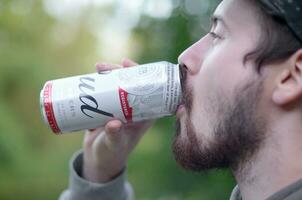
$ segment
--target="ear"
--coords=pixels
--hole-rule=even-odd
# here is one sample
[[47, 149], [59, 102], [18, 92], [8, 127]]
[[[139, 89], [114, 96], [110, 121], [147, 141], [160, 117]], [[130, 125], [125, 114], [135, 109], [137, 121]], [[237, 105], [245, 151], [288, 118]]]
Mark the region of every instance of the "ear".
[[280, 106], [284, 106], [297, 100], [301, 98], [302, 96], [302, 50], [299, 50], [288, 59], [285, 63], [285, 67], [277, 78], [277, 85], [274, 91], [273, 90], [273, 94], [272, 98], [273, 102]]

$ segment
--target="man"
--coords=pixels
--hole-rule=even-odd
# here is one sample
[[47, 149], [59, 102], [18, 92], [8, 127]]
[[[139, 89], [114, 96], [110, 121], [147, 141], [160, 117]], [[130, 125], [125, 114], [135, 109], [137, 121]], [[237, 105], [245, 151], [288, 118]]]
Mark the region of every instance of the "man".
[[[182, 81], [183, 91], [183, 100], [177, 111], [177, 127], [175, 139], [173, 143], [173, 152], [178, 163], [188, 170], [200, 171], [215, 168], [231, 168], [238, 184], [231, 195], [230, 199], [235, 200], [284, 199], [289, 200], [302, 199], [302, 34], [302, 1], [296, 0], [223, 0], [213, 14], [211, 31], [181, 54], [179, 60], [184, 77]], [[131, 188], [124, 178], [124, 170], [128, 156], [146, 130], [150, 126], [151, 122], [123, 125], [118, 119], [110, 122], [103, 128], [88, 132], [85, 137], [83, 153], [77, 154], [71, 164], [71, 176], [69, 190], [62, 194], [61, 199], [92, 199], [133, 199], [133, 193]], [[112, 67], [108, 65], [98, 64], [98, 70], [105, 70]], [[136, 64], [129, 60], [125, 60], [122, 66], [127, 67]]]

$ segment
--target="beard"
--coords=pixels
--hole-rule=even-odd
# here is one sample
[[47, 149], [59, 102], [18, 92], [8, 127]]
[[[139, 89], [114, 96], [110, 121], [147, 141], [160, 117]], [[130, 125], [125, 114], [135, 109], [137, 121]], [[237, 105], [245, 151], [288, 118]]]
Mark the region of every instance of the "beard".
[[206, 138], [204, 134], [195, 129], [190, 118], [192, 110], [192, 105], [193, 95], [192, 90], [188, 88], [184, 88], [183, 93], [184, 99], [183, 99], [187, 113], [182, 124], [179, 118], [176, 123], [176, 134], [172, 146], [173, 153], [176, 160], [184, 169], [195, 171], [202, 171], [210, 169], [218, 169], [230, 167], [233, 170], [238, 171], [241, 165], [249, 161], [256, 153], [260, 148], [264, 140], [265, 132], [265, 121], [257, 115], [257, 109], [259, 101], [263, 88], [263, 82], [258, 80], [248, 82], [245, 86], [235, 89], [233, 94], [233, 100], [227, 99], [225, 94], [224, 98], [218, 97], [209, 99], [206, 110], [208, 110], [211, 127], [211, 133], [206, 135], [211, 135], [211, 139]]

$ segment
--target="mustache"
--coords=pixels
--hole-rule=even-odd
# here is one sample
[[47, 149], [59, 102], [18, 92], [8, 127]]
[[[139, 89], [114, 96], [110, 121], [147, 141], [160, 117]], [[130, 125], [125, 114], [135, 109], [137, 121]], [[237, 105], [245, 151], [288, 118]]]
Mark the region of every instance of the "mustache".
[[181, 104], [183, 104], [186, 108], [189, 114], [191, 113], [192, 107], [193, 93], [192, 88], [188, 86], [187, 81], [188, 68], [184, 64], [180, 64], [180, 80], [182, 92], [182, 97]]
[[179, 66], [180, 74], [180, 80], [182, 92], [186, 91], [185, 90], [185, 87], [187, 79], [187, 68], [184, 64], [180, 64]]

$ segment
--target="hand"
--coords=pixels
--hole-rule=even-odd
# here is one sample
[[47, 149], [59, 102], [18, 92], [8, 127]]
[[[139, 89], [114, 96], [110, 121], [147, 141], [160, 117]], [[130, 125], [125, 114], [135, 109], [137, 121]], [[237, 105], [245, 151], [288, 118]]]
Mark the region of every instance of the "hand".
[[[147, 121], [128, 124], [124, 124], [119, 120], [113, 120], [108, 122], [105, 126], [94, 130], [87, 131], [85, 134], [83, 146], [84, 146], [84, 153], [83, 176], [86, 180], [103, 183], [110, 181], [120, 174], [126, 166], [127, 160], [129, 155], [146, 131], [152, 126], [153, 121]], [[104, 71], [121, 67], [130, 67], [138, 64], [128, 59], [122, 61], [122, 66], [100, 63], [96, 65], [98, 71]]]

